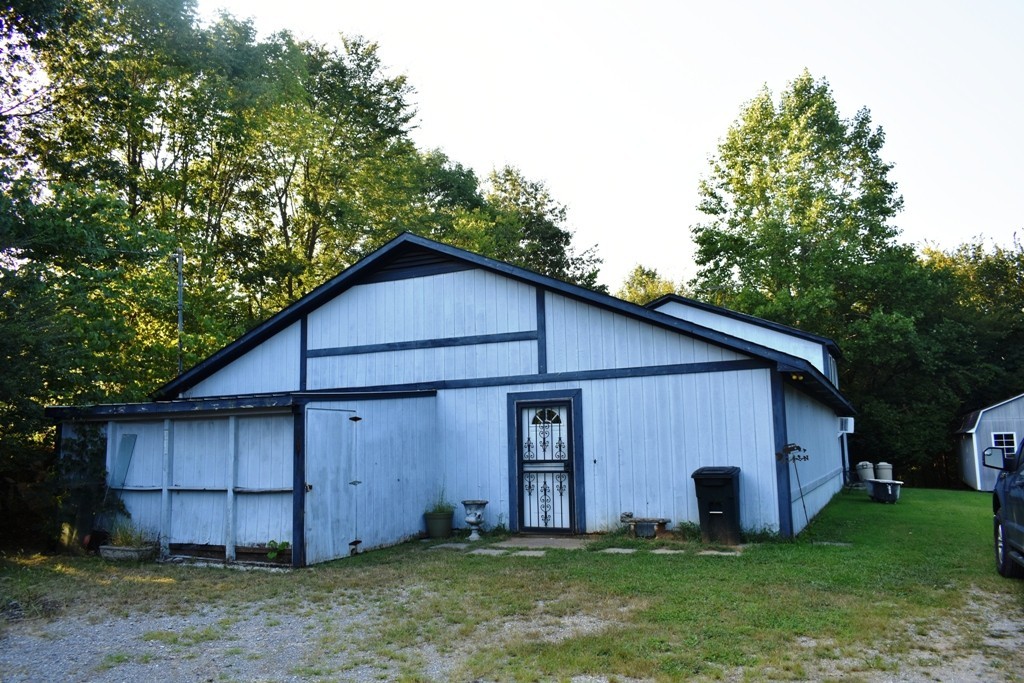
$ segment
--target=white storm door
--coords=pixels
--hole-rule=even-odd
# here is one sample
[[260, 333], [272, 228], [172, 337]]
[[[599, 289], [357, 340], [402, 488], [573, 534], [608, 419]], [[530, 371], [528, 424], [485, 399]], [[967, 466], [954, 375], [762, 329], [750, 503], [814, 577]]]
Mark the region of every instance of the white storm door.
[[574, 496], [571, 415], [571, 404], [566, 402], [521, 406], [519, 410], [518, 462], [519, 466], [519, 528], [524, 531], [569, 533], [573, 531]]

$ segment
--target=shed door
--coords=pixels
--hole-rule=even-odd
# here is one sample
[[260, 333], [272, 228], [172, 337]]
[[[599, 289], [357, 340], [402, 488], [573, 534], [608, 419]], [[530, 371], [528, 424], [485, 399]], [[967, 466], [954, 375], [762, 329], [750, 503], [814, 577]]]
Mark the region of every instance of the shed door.
[[547, 532], [573, 532], [574, 502], [573, 442], [571, 424], [571, 404], [566, 402], [520, 406], [518, 431], [519, 527], [524, 531]]
[[305, 505], [304, 532], [306, 564], [318, 563], [349, 555], [349, 543], [356, 538], [356, 486], [351, 484], [355, 479], [355, 464], [352, 457], [354, 431], [350, 419], [355, 413], [350, 410], [307, 408], [306, 413]]

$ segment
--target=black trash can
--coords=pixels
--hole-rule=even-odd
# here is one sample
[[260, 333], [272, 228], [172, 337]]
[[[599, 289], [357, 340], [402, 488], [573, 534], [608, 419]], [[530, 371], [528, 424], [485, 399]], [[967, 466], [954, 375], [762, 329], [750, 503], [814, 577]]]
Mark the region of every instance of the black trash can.
[[739, 480], [740, 468], [734, 466], [701, 467], [691, 474], [695, 484], [703, 542], [736, 545], [741, 544]]

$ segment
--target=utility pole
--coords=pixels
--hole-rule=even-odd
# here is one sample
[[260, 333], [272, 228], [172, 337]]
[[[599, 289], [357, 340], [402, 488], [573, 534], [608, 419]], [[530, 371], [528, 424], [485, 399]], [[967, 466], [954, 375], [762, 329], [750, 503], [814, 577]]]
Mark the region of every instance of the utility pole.
[[183, 276], [184, 253], [182, 248], [178, 247], [175, 252], [174, 256], [177, 268], [177, 320], [178, 342], [178, 375], [182, 375], [183, 369]]

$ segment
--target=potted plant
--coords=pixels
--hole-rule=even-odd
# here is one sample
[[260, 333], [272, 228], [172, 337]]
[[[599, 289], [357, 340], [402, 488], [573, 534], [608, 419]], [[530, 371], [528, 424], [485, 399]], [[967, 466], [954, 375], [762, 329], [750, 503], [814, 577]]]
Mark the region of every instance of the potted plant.
[[110, 534], [108, 544], [99, 546], [100, 556], [107, 560], [118, 561], [142, 561], [152, 559], [157, 554], [157, 545], [145, 531], [127, 519], [121, 518], [114, 524]]
[[426, 522], [427, 533], [430, 538], [446, 538], [451, 536], [453, 515], [455, 508], [454, 504], [446, 500], [443, 489], [435, 500], [424, 513], [425, 524]]

